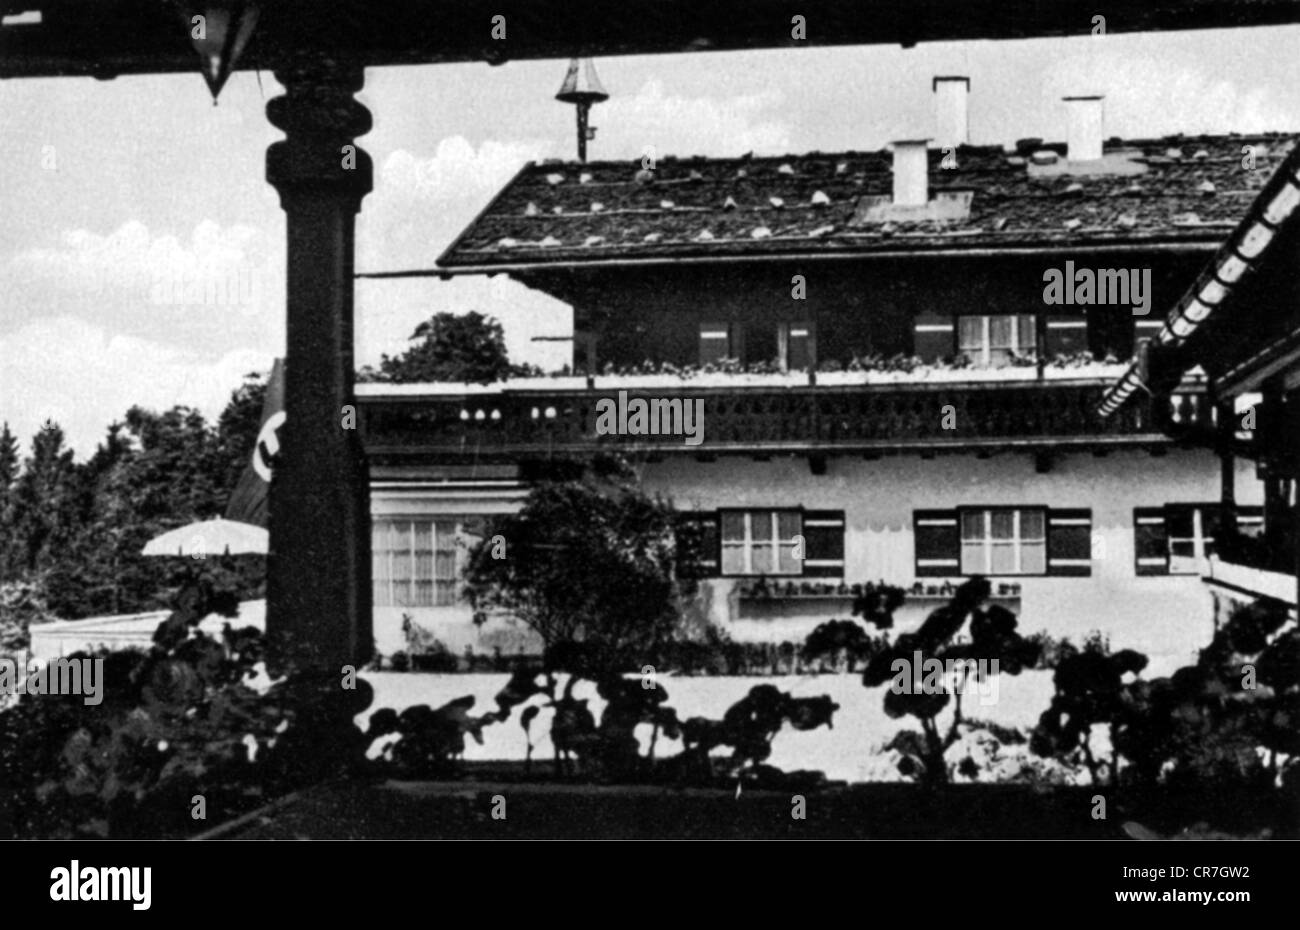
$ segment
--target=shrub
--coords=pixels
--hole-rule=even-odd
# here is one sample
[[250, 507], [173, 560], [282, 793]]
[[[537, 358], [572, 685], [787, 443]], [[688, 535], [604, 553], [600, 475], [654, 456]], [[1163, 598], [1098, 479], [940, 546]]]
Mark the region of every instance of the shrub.
[[[1146, 657], [1127, 649], [1110, 656], [1097, 649], [1084, 651], [1058, 665], [1054, 680], [1056, 692], [1033, 734], [1031, 749], [1037, 754], [1086, 764], [1097, 783], [1212, 787], [1218, 791], [1272, 786], [1300, 792], [1300, 634], [1284, 603], [1265, 598], [1236, 612], [1215, 634], [1194, 665], [1181, 668], [1167, 678], [1123, 680], [1146, 666]], [[1095, 726], [1108, 728], [1112, 752], [1109, 759], [1097, 759], [1090, 741]]]
[[182, 836], [205, 825], [191, 816], [194, 796], [203, 796], [208, 823], [244, 812], [273, 796], [348, 771], [363, 761], [364, 745], [350, 719], [369, 704], [373, 691], [363, 679], [341, 689], [338, 675], [322, 677], [293, 674], [263, 687], [262, 634], [251, 627], [234, 632], [228, 627], [220, 640], [199, 633], [143, 653], [128, 651], [72, 656], [102, 660], [102, 703], [88, 706], [81, 695], [21, 695], [18, 704], [0, 715], [0, 820], [10, 836], [52, 838]]
[[610, 672], [639, 670], [676, 632], [683, 586], [676, 536], [676, 515], [669, 503], [642, 492], [630, 467], [615, 457], [598, 457], [579, 478], [561, 481], [543, 480], [531, 490], [520, 512], [494, 517], [483, 539], [470, 550], [465, 592], [479, 617], [494, 609], [516, 617], [542, 637], [547, 669], [568, 671], [595, 680]]
[[831, 620], [817, 626], [804, 641], [802, 655], [805, 662], [827, 661], [836, 670], [843, 664], [847, 665], [847, 672], [853, 673], [857, 664], [888, 648], [888, 641], [883, 637], [873, 638], [857, 623], [851, 620]]
[[[916, 717], [922, 730], [901, 730], [885, 748], [901, 753], [898, 768], [903, 775], [933, 786], [950, 782], [952, 775], [944, 754], [968, 732], [982, 725], [963, 714], [962, 700], [965, 686], [969, 681], [982, 682], [984, 674], [1019, 674], [1036, 655], [1035, 647], [1016, 632], [1018, 618], [999, 605], [984, 606], [992, 591], [986, 578], [976, 575], [957, 588], [948, 604], [934, 610], [914, 633], [900, 635], [894, 645], [872, 657], [863, 674], [863, 685], [870, 688], [897, 681], [899, 661], [917, 677], [922, 670], [912, 668], [916, 652], [923, 654], [925, 663], [961, 663], [964, 670], [956, 683], [943, 676], [938, 686], [930, 686], [930, 673], [926, 672], [924, 688], [887, 688], [883, 701], [884, 710], [890, 718]], [[940, 727], [937, 718], [951, 703], [953, 715], [947, 728]], [[959, 774], [972, 778], [969, 765], [963, 761]], [[959, 641], [958, 636], [969, 623], [969, 641]], [[995, 663], [990, 670], [985, 663]]]

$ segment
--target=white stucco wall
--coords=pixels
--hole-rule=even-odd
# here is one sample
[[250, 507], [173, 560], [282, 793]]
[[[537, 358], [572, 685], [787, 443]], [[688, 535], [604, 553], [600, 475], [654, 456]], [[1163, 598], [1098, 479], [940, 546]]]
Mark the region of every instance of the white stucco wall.
[[[1043, 630], [1081, 642], [1092, 629], [1109, 634], [1112, 648], [1136, 648], [1150, 655], [1156, 668], [1173, 668], [1191, 658], [1211, 635], [1213, 611], [1210, 595], [1198, 576], [1138, 577], [1134, 567], [1133, 509], [1175, 502], [1213, 502], [1219, 498], [1218, 459], [1204, 450], [1171, 450], [1161, 457], [1131, 450], [1098, 457], [1088, 453], [1063, 455], [1047, 474], [1036, 473], [1032, 455], [1007, 453], [983, 460], [967, 454], [923, 460], [914, 454], [868, 461], [858, 457], [831, 457], [825, 475], [812, 475], [805, 457], [774, 458], [765, 462], [727, 455], [709, 463], [678, 455], [639, 467], [645, 489], [668, 496], [678, 509], [733, 507], [798, 507], [846, 511], [846, 583], [880, 580], [910, 588], [914, 581], [913, 510], [982, 505], [1036, 505], [1092, 509], [1093, 533], [1100, 538], [1090, 577], [1008, 577], [992, 579], [1021, 584], [1020, 618], [1023, 633]], [[475, 628], [467, 606], [432, 608], [375, 607], [376, 646], [385, 655], [402, 648], [401, 617], [407, 612], [457, 653], [468, 647], [490, 654], [493, 643], [527, 642], [527, 632], [502, 620]], [[800, 641], [821, 620], [848, 615], [848, 607], [802, 603], [793, 606], [799, 615], [754, 620], [740, 617], [732, 578], [711, 581], [710, 617], [736, 640]], [[490, 514], [518, 508], [523, 491], [475, 493], [374, 488], [371, 495], [374, 515]], [[1261, 504], [1260, 486], [1249, 463], [1239, 463], [1237, 493], [1240, 504]], [[896, 629], [903, 630], [920, 621], [935, 604], [915, 602], [900, 613]], [[941, 584], [941, 578], [922, 578], [923, 584]]]
[[[678, 508], [714, 509], [721, 506], [790, 507], [845, 510], [846, 527], [846, 583], [880, 580], [908, 587], [915, 581], [912, 533], [913, 510], [982, 505], [1037, 505], [1092, 509], [1093, 533], [1100, 538], [1090, 577], [994, 577], [1021, 584], [1021, 627], [1023, 632], [1045, 631], [1080, 642], [1092, 629], [1109, 634], [1112, 648], [1135, 648], [1147, 653], [1153, 661], [1181, 663], [1207, 642], [1212, 631], [1212, 600], [1198, 576], [1138, 577], [1134, 565], [1133, 509], [1175, 502], [1212, 502], [1220, 498], [1218, 460], [1203, 450], [1172, 450], [1158, 458], [1143, 452], [1114, 452], [1103, 458], [1087, 453], [1062, 456], [1047, 474], [1037, 474], [1030, 454], [1004, 454], [983, 460], [969, 455], [922, 459], [914, 455], [867, 461], [857, 457], [830, 458], [825, 475], [811, 475], [806, 458], [785, 458], [762, 462], [736, 457], [706, 463], [674, 457], [642, 468], [645, 487], [670, 497]], [[732, 579], [715, 580], [711, 616], [737, 639], [801, 639], [819, 619], [738, 620]], [[1261, 504], [1260, 486], [1249, 463], [1239, 463], [1237, 496], [1241, 504]], [[921, 613], [909, 610], [897, 625], [903, 630]], [[924, 584], [938, 583], [944, 579], [922, 578]]]

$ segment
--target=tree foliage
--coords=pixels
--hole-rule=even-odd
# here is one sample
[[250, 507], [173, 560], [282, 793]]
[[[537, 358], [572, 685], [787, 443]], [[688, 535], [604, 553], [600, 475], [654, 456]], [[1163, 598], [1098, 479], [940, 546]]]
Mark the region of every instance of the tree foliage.
[[[40, 599], [54, 615], [67, 618], [162, 609], [177, 586], [197, 568], [219, 571], [213, 559], [201, 562], [144, 558], [140, 552], [150, 538], [173, 528], [222, 514], [256, 439], [264, 387], [259, 378], [251, 377], [235, 392], [215, 428], [199, 412], [181, 405], [160, 413], [133, 406], [120, 422], [112, 424], [92, 457], [77, 463], [58, 425], [49, 422], [33, 437], [30, 453], [15, 470], [16, 446], [7, 428], [0, 432], [0, 582], [36, 584]], [[241, 566], [245, 597], [254, 595], [260, 566]]]
[[802, 650], [805, 661], [824, 660], [837, 667], [841, 661], [846, 661], [848, 674], [854, 673], [856, 664], [868, 658], [877, 644], [863, 627], [852, 620], [842, 619], [833, 619], [818, 625], [805, 640]]
[[466, 594], [476, 611], [500, 610], [516, 616], [542, 637], [551, 667], [591, 677], [609, 671], [638, 669], [655, 658], [659, 645], [669, 640], [675, 628], [683, 587], [678, 581], [673, 509], [664, 501], [645, 494], [624, 469], [595, 467], [578, 479], [538, 482], [517, 513], [496, 517], [489, 523], [486, 534], [470, 551], [466, 573]]
[[[80, 694], [20, 695], [17, 705], [0, 714], [0, 836], [7, 838], [150, 838], [183, 836], [246, 812], [285, 792], [354, 771], [364, 765], [365, 739], [350, 719], [369, 705], [374, 692], [363, 678], [352, 689], [340, 688], [338, 677], [316, 682], [292, 676], [270, 683], [260, 665], [264, 639], [257, 629], [227, 630], [220, 639], [199, 633], [154, 647], [147, 653], [128, 651], [69, 657], [102, 662], [101, 704], [87, 705]], [[195, 796], [205, 798], [205, 820], [190, 816]], [[190, 612], [207, 613], [211, 603]]]
[[532, 374], [533, 369], [511, 365], [505, 344], [503, 327], [495, 318], [471, 311], [463, 314], [440, 312], [418, 325], [411, 336], [412, 346], [398, 356], [383, 355], [378, 370], [363, 369], [362, 377], [401, 383], [422, 382], [457, 382], [492, 383], [521, 373]]
[[[1041, 717], [1030, 744], [1035, 754], [1086, 764], [1096, 782], [1114, 784], [1214, 785], [1218, 788], [1282, 785], [1300, 793], [1300, 631], [1282, 603], [1266, 598], [1241, 609], [1221, 626], [1194, 665], [1180, 668], [1170, 676], [1146, 680], [1135, 676], [1146, 666], [1146, 657], [1129, 649], [1108, 657], [1087, 651], [1060, 663], [1055, 674], [1055, 698]], [[1109, 759], [1099, 758], [1093, 747], [1094, 728], [1108, 730], [1111, 751]]]
[[[963, 732], [984, 727], [963, 712], [963, 696], [969, 685], [983, 683], [987, 675], [1016, 674], [1034, 665], [1037, 649], [1017, 633], [1018, 619], [1009, 611], [997, 605], [985, 606], [992, 588], [986, 578], [976, 575], [957, 588], [949, 603], [932, 611], [916, 632], [900, 635], [891, 648], [872, 656], [863, 675], [863, 686], [874, 687], [890, 683], [882, 704], [889, 718], [914, 717], [919, 721], [922, 731], [901, 730], [887, 747], [900, 752], [899, 772], [929, 785], [944, 784], [953, 776], [944, 755], [963, 736]], [[944, 675], [932, 688], [914, 665], [918, 657], [925, 663], [936, 661], [943, 667], [959, 670], [956, 676]], [[906, 667], [924, 687], [896, 688], [900, 667]], [[975, 763], [967, 758], [958, 763], [958, 771], [970, 778]], [[946, 728], [939, 726], [939, 716], [952, 703], [952, 716]]]

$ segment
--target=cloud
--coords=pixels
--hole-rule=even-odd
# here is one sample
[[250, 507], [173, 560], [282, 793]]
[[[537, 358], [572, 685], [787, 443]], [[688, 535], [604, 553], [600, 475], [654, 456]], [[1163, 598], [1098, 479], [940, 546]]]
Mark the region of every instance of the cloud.
[[485, 142], [476, 149], [462, 135], [442, 139], [431, 156], [423, 156], [404, 149], [394, 150], [379, 166], [374, 193], [364, 203], [358, 229], [356, 262], [360, 270], [432, 267], [437, 256], [524, 164], [547, 156], [548, 143], [527, 141]]
[[379, 193], [414, 196], [427, 201], [440, 201], [444, 199], [474, 199], [493, 194], [528, 161], [542, 158], [549, 154], [550, 144], [542, 141], [484, 142], [476, 150], [465, 137], [459, 135], [441, 140], [432, 156], [422, 158], [404, 149], [395, 150], [384, 161], [380, 170]]
[[1272, 87], [1259, 83], [1243, 85], [1223, 77], [1215, 69], [1179, 66], [1166, 57], [1137, 53], [1130, 42], [1094, 53], [1087, 51], [1061, 58], [1048, 71], [1041, 91], [1047, 112], [1059, 113], [1061, 134], [1064, 138], [1065, 115], [1059, 104], [1060, 97], [1072, 94], [1097, 93], [1105, 94], [1106, 134], [1127, 138], [1147, 138], [1181, 133], [1191, 135], [1203, 133], [1286, 131], [1300, 126], [1300, 112], [1294, 102], [1277, 96]]
[[52, 419], [62, 427], [69, 444], [82, 457], [92, 454], [110, 422], [121, 418], [132, 405], [163, 410], [179, 403], [197, 408], [212, 420], [218, 416], [246, 372], [269, 370], [273, 352], [242, 348], [211, 359], [192, 349], [109, 332], [104, 328], [72, 316], [40, 319], [0, 336], [0, 358], [6, 360], [0, 374], [0, 421], [6, 421], [25, 446], [45, 419]]
[[792, 148], [788, 124], [767, 115], [782, 104], [784, 94], [775, 90], [718, 97], [689, 97], [666, 94], [661, 80], [649, 79], [633, 96], [613, 98], [593, 109], [592, 122], [600, 128], [593, 157], [638, 158], [652, 146], [657, 156], [706, 154], [712, 157], [729, 157], [753, 151], [759, 154], [784, 154]]
[[57, 245], [31, 247], [16, 252], [0, 269], [10, 293], [23, 293], [24, 301], [7, 303], [7, 313], [0, 313], [0, 325], [19, 325], [33, 307], [50, 316], [71, 315], [93, 320], [110, 320], [117, 331], [147, 338], [164, 329], [178, 342], [231, 348], [231, 341], [273, 340], [283, 332], [284, 246], [250, 225], [223, 226], [209, 219], [198, 223], [186, 240], [170, 234], [153, 234], [145, 224], [132, 219], [106, 235], [80, 228], [63, 231]]
[[10, 260], [10, 272], [52, 282], [62, 289], [82, 293], [118, 289], [134, 291], [157, 303], [164, 303], [174, 287], [196, 282], [201, 289], [212, 290], [214, 284], [229, 280], [242, 271], [264, 275], [269, 263], [260, 232], [249, 225], [235, 225], [224, 228], [209, 219], [197, 224], [187, 244], [172, 235], [153, 236], [143, 223], [130, 220], [106, 236], [82, 229], [64, 231], [59, 247], [30, 248], [19, 252]]

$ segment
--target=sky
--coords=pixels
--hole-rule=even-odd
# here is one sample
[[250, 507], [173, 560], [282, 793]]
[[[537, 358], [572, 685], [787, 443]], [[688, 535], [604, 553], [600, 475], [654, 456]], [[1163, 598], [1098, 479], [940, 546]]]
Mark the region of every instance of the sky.
[[[245, 372], [263, 370], [284, 350], [284, 215], [264, 175], [265, 150], [281, 134], [264, 119], [265, 102], [281, 92], [272, 75], [238, 71], [214, 108], [195, 61], [195, 74], [147, 77], [0, 81], [0, 414], [25, 444], [47, 418], [60, 423], [79, 458], [91, 454], [109, 426], [135, 404], [160, 410], [181, 402], [216, 417]], [[1105, 136], [1146, 137], [1178, 133], [1300, 131], [1300, 26], [1247, 29], [1013, 41], [802, 49], [597, 59], [596, 68], [611, 98], [591, 111], [598, 134], [588, 151], [592, 160], [695, 155], [721, 156], [877, 149], [894, 139], [934, 135], [933, 74], [969, 75], [971, 142], [1006, 145], [1026, 136], [1065, 140], [1064, 94], [1105, 94]], [[374, 129], [358, 140], [376, 165], [375, 187], [357, 220], [358, 271], [432, 268], [438, 255], [527, 160], [575, 157], [574, 110], [555, 100], [566, 60], [371, 69], [359, 99], [373, 111]], [[558, 368], [568, 346], [533, 338], [569, 334], [572, 316], [566, 304], [501, 278], [358, 280], [356, 350], [359, 365], [402, 350], [415, 325], [435, 312], [479, 310], [503, 321], [512, 359]]]

